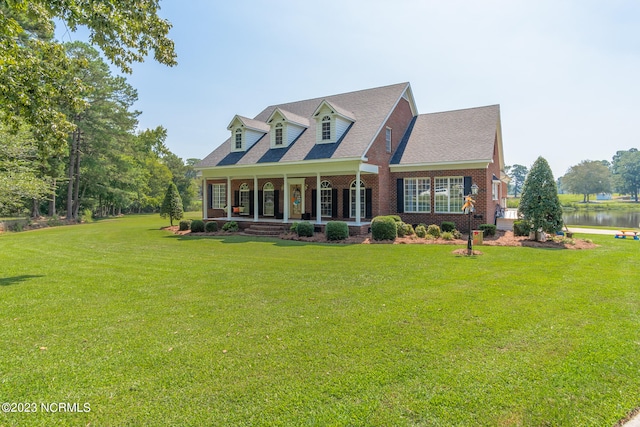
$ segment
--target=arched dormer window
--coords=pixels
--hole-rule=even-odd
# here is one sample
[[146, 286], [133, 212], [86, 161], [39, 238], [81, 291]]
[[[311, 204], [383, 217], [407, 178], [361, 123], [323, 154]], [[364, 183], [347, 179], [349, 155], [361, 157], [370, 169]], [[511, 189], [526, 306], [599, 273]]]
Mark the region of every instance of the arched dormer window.
[[331, 117], [327, 115], [322, 118], [321, 127], [322, 125], [322, 139], [323, 141], [327, 141], [331, 140]]
[[241, 128], [237, 128], [235, 132], [235, 149], [237, 150], [241, 150], [243, 146], [242, 145], [242, 130]]
[[283, 145], [283, 127], [282, 123], [278, 123], [275, 127], [275, 146], [279, 146]]

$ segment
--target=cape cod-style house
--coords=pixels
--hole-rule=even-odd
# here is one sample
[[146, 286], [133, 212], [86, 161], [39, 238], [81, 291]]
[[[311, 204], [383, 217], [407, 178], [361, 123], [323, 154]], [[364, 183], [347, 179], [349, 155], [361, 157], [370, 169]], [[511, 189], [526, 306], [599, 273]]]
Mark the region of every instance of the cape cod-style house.
[[443, 221], [454, 221], [460, 230], [467, 231], [467, 218], [461, 210], [464, 197], [474, 183], [478, 190], [472, 228], [484, 223], [494, 223], [505, 205], [506, 190], [499, 105], [418, 115], [410, 84], [402, 83], [383, 87], [270, 106], [253, 118], [235, 115], [227, 127], [231, 136], [195, 167], [201, 171], [203, 184], [203, 217], [205, 221], [238, 221], [243, 229], [259, 223], [284, 224], [305, 219], [321, 226], [331, 220], [347, 220], [353, 232], [366, 232], [371, 219], [377, 215], [398, 214], [407, 223], [439, 224]]

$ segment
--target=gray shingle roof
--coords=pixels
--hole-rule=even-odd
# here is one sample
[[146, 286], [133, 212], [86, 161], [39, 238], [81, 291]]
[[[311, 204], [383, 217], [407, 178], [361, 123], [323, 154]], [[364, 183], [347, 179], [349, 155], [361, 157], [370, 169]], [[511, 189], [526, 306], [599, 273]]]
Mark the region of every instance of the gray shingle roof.
[[484, 107], [418, 115], [403, 148], [400, 145], [398, 154], [392, 159], [391, 164], [401, 165], [420, 164], [429, 164], [491, 160], [494, 152], [494, 145], [499, 124], [500, 108], [498, 104]]
[[[319, 105], [325, 100], [335, 106], [339, 106], [341, 114], [348, 114], [356, 118], [356, 120], [329, 158], [333, 159], [362, 157], [380, 129], [385, 120], [398, 101], [409, 87], [408, 82], [377, 88], [318, 98], [270, 106], [257, 115], [254, 119], [260, 122], [266, 122], [276, 108], [302, 118], [308, 118], [309, 128], [305, 130], [280, 159], [279, 162], [299, 161], [304, 160], [314, 148], [316, 144], [316, 121], [312, 116]], [[270, 139], [267, 135], [239, 158], [235, 164], [240, 165], [257, 164], [270, 149]], [[198, 164], [195, 166], [199, 168], [217, 166], [230, 152], [231, 138], [229, 138]]]

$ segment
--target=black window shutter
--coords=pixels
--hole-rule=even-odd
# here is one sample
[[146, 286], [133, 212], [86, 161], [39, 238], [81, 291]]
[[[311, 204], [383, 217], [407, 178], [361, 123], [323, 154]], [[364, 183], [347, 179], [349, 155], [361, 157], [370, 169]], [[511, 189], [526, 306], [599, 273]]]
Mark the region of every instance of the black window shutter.
[[465, 176], [464, 179], [464, 194], [465, 196], [471, 194], [472, 181], [472, 177], [470, 176]]
[[315, 189], [313, 189], [311, 193], [311, 199], [312, 197], [311, 204], [311, 215], [312, 217], [316, 217], [317, 207], [316, 198], [317, 200], [317, 190]]
[[253, 215], [254, 211], [254, 190], [250, 190], [249, 193], [249, 215]]
[[337, 218], [338, 216], [338, 190], [336, 189], [332, 189], [332, 198], [331, 202], [332, 210], [332, 218]]
[[234, 191], [234, 202], [233, 206], [239, 206], [239, 196], [240, 194], [239, 190], [235, 190], [237, 191]]
[[368, 218], [372, 218], [372, 190], [371, 188], [367, 188], [366, 190], [365, 188], [365, 217]]
[[212, 188], [212, 184], [208, 184], [207, 188], [208, 200], [208, 206], [206, 206], [210, 209], [213, 208], [212, 197], [212, 192], [213, 194]]
[[264, 202], [263, 198], [264, 198], [262, 189], [261, 191], [260, 189], [258, 192], [258, 211], [259, 215], [264, 215]]
[[348, 189], [343, 189], [343, 218], [347, 220], [350, 216], [350, 205], [349, 196], [350, 190]]
[[402, 178], [398, 178], [397, 181], [397, 213], [404, 213], [404, 179]]
[[280, 213], [279, 206], [279, 190], [274, 190], [274, 214], [276, 217]]

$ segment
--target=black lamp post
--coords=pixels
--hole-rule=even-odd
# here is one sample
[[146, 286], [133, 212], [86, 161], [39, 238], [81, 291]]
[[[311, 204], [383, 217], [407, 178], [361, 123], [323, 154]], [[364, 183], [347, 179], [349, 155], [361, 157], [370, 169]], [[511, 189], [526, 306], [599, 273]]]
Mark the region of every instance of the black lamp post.
[[[465, 199], [465, 202], [462, 209], [463, 209], [464, 213], [468, 214], [468, 233], [467, 252], [470, 257], [473, 252], [472, 246], [473, 246], [472, 238], [471, 221], [472, 214], [475, 212], [475, 200], [471, 196], [477, 194], [479, 187], [475, 183], [470, 186], [471, 193], [464, 195]], [[464, 187], [460, 186], [461, 193], [465, 192], [464, 191]]]

